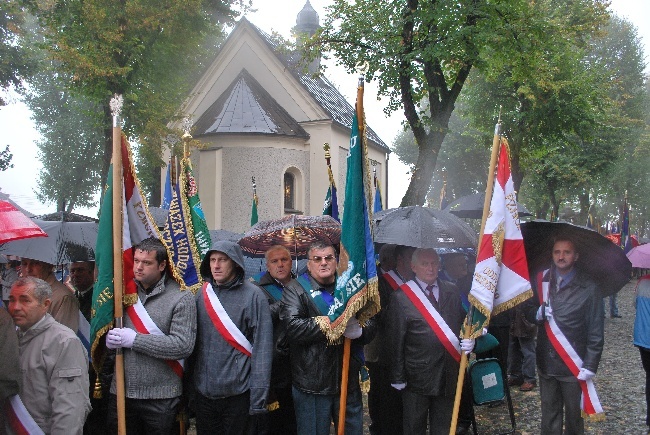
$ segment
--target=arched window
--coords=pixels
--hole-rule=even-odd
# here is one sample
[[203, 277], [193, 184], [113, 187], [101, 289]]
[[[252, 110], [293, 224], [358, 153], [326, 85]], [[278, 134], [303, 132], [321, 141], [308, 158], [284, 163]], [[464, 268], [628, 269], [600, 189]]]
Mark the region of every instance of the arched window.
[[284, 205], [285, 211], [292, 210], [296, 210], [295, 203], [295, 197], [296, 193], [295, 190], [296, 188], [295, 177], [292, 173], [287, 171], [284, 175]]

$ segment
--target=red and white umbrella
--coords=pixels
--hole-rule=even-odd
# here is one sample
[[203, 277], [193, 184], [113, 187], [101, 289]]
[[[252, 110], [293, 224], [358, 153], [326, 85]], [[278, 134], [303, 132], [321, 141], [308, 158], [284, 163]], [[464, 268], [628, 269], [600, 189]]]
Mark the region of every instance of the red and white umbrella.
[[17, 209], [9, 202], [5, 200], [0, 200], [0, 243], [4, 243], [16, 240], [35, 237], [47, 237], [47, 234], [39, 226]]

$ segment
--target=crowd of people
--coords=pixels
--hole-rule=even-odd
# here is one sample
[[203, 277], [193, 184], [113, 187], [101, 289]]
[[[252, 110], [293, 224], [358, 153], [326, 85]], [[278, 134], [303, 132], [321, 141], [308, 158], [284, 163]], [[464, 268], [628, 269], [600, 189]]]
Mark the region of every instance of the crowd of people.
[[[584, 432], [581, 395], [593, 385], [603, 347], [603, 302], [595, 282], [575, 266], [579, 256], [571, 239], [555, 239], [550, 268], [531, 279], [534, 297], [513, 309], [485, 335], [475, 340], [457, 336], [467, 312], [472, 273], [465, 254], [438, 254], [436, 250], [384, 244], [379, 253], [379, 293], [382, 310], [363, 324], [351, 317], [340, 340], [329, 342], [320, 317], [325, 316], [334, 302], [338, 253], [335, 246], [317, 242], [308, 249], [306, 273], [295, 275], [289, 250], [279, 244], [266, 251], [266, 271], [246, 280], [242, 250], [234, 241], [216, 241], [199, 267], [204, 283], [196, 295], [182, 290], [169, 272], [166, 248], [158, 239], [145, 239], [133, 249], [133, 270], [137, 287], [137, 302], [125, 311], [123, 324], [106, 332], [105, 345], [109, 350], [99, 373], [95, 373], [78, 332], [91, 318], [94, 263], [90, 262], [71, 263], [66, 284], [55, 279], [54, 265], [23, 258], [15, 281], [8, 283], [7, 310], [0, 308], [0, 398], [6, 411], [0, 429], [12, 433], [19, 424], [30, 433], [100, 434], [117, 432], [118, 410], [112, 355], [119, 350], [124, 356], [126, 433], [177, 433], [178, 421], [194, 414], [197, 434], [328, 434], [339, 422], [344, 337], [352, 340], [345, 415], [345, 434], [362, 435], [364, 414], [360, 376], [369, 371], [368, 409], [371, 434], [426, 434], [449, 434], [461, 353], [497, 356], [510, 385], [529, 391], [539, 386], [542, 408], [541, 434], [579, 434]], [[472, 419], [471, 391], [465, 388], [456, 433], [468, 433]], [[639, 340], [645, 368], [650, 344]], [[640, 296], [650, 299], [644, 286]]]

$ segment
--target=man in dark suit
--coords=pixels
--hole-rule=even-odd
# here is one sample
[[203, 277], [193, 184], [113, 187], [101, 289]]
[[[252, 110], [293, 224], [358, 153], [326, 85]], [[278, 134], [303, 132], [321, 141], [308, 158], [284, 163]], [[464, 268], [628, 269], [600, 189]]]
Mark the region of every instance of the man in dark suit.
[[474, 345], [474, 339], [457, 340], [465, 314], [457, 288], [451, 283], [438, 279], [440, 258], [434, 249], [416, 249], [413, 254], [411, 265], [415, 278], [402, 285], [394, 294], [387, 311], [387, 321], [391, 326], [388, 345], [394, 350], [390, 368], [392, 387], [402, 390], [404, 434], [425, 434], [428, 421], [431, 434], [449, 434], [461, 351], [470, 352]]

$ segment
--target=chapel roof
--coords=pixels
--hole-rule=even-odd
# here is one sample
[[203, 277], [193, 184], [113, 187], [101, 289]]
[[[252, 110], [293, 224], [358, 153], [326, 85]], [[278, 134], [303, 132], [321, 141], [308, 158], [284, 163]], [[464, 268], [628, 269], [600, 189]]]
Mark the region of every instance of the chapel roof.
[[273, 98], [245, 68], [238, 75], [221, 95], [201, 116], [197, 121], [195, 125], [196, 136], [224, 133], [252, 133], [291, 136], [303, 138], [310, 138], [308, 134], [292, 116], [280, 105]]

